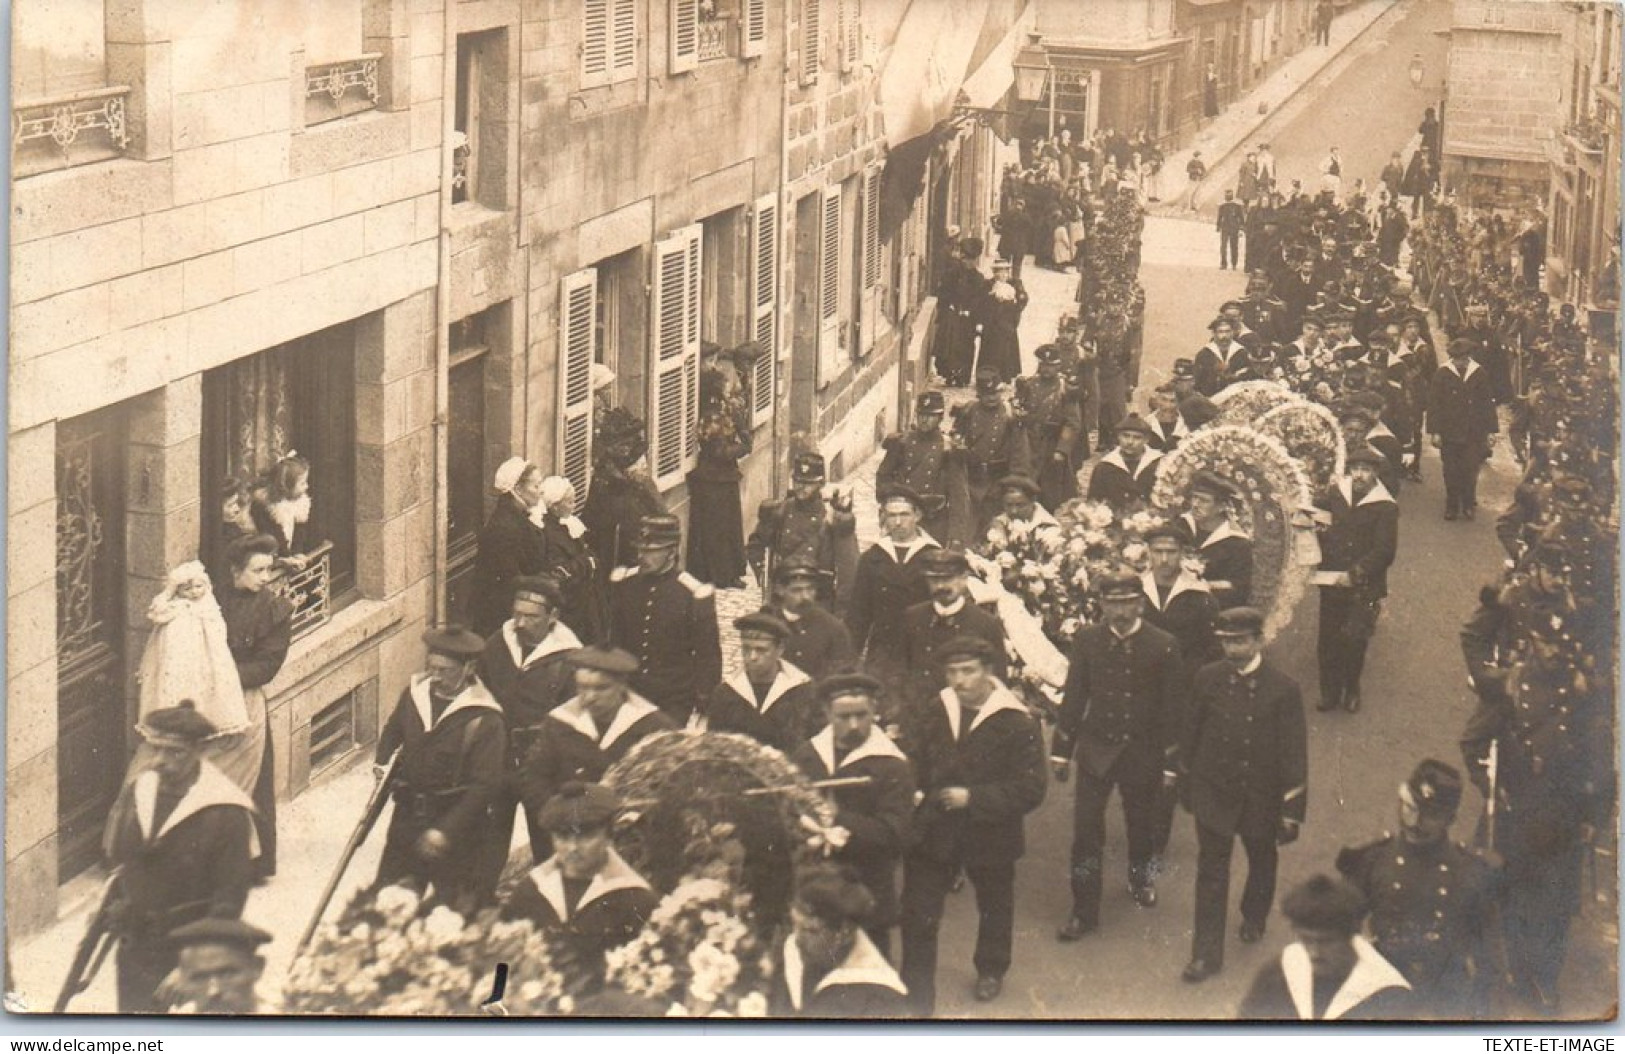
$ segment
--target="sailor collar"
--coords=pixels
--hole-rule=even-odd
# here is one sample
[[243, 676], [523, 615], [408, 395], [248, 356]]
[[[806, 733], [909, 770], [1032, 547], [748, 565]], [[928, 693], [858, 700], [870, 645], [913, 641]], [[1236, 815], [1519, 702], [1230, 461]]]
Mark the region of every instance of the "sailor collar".
[[444, 723], [452, 714], [468, 709], [488, 709], [501, 713], [501, 707], [476, 677], [458, 694], [441, 714], [438, 722], [433, 719], [432, 714], [430, 678], [422, 673], [414, 676], [409, 689], [409, 695], [423, 728], [427, 732]]
[[938, 694], [953, 737], [957, 741], [964, 734], [972, 733], [993, 714], [1011, 709], [1027, 716], [1028, 710], [1001, 681], [994, 679], [994, 689], [975, 714], [968, 729], [961, 731], [961, 707], [956, 695], [951, 688], [945, 688]]
[[[1323, 1020], [1336, 1020], [1375, 994], [1390, 988], [1411, 989], [1409, 982], [1362, 936], [1354, 935], [1352, 941], [1357, 956], [1355, 966], [1329, 1003]], [[1281, 967], [1299, 1020], [1314, 1020], [1312, 971], [1307, 951], [1301, 943], [1295, 942], [1286, 947], [1281, 954]]]
[[[907, 995], [907, 989], [897, 973], [863, 930], [859, 929], [852, 949], [841, 963], [826, 974], [813, 989], [815, 994], [838, 985], [868, 984], [886, 988], [900, 995]], [[795, 938], [792, 934], [786, 937], [783, 952], [785, 982], [793, 1009], [799, 1012], [802, 1008], [802, 988], [805, 969]]]
[[839, 769], [871, 757], [888, 757], [907, 761], [906, 756], [877, 724], [871, 727], [868, 738], [837, 763], [835, 755], [834, 730], [828, 725], [810, 740], [811, 746], [832, 776]]
[[888, 537], [881, 537], [875, 544], [888, 554], [894, 562], [906, 564], [928, 548], [936, 547], [940, 548], [940, 544], [926, 532], [921, 530], [914, 542], [908, 544], [907, 558], [899, 561], [898, 554], [898, 544]]
[[1182, 415], [1178, 416], [1171, 431], [1164, 427], [1160, 419], [1153, 415], [1147, 420], [1148, 426], [1156, 430], [1159, 435], [1166, 439], [1184, 436], [1190, 434], [1190, 428]]
[[1353, 498], [1352, 487], [1352, 480], [1347, 477], [1337, 480], [1337, 487], [1346, 504], [1352, 508], [1385, 502], [1394, 504], [1394, 499], [1390, 493], [1380, 481], [1374, 483], [1371, 489], [1357, 501]]
[[[1198, 543], [1198, 548], [1203, 549], [1229, 538], [1239, 538], [1243, 540], [1250, 540], [1248, 536], [1236, 528], [1227, 518], [1204, 539]], [[1193, 535], [1198, 532], [1194, 519], [1187, 513], [1183, 518], [1190, 525]]]
[[1148, 570], [1141, 575], [1142, 587], [1150, 603], [1159, 611], [1165, 610], [1175, 597], [1184, 592], [1194, 592], [1209, 593], [1210, 589], [1207, 583], [1182, 570], [1171, 586], [1166, 601], [1159, 601], [1159, 591], [1153, 574]]
[[1245, 350], [1239, 341], [1232, 339], [1230, 348], [1227, 352], [1217, 346], [1216, 342], [1210, 341], [1200, 349], [1212, 351], [1226, 366], [1239, 353]]
[[[252, 814], [255, 810], [252, 800], [228, 777], [210, 761], [203, 759], [200, 763], [199, 774], [157, 831], [153, 829], [160, 778], [156, 771], [149, 769], [137, 777], [132, 788], [135, 816], [144, 843], [151, 845], [166, 835], [187, 819], [211, 806], [226, 805], [241, 807]], [[259, 840], [251, 823], [250, 828], [250, 858], [260, 856]]]
[[1447, 359], [1441, 368], [1448, 370], [1457, 375], [1461, 380], [1465, 381], [1481, 368], [1475, 360], [1469, 358], [1467, 366], [1465, 370], [1458, 370], [1453, 361]]
[[1101, 463], [1114, 465], [1137, 480], [1149, 468], [1159, 461], [1164, 456], [1162, 452], [1148, 446], [1142, 454], [1136, 468], [1131, 471], [1122, 457], [1120, 449], [1115, 447], [1101, 458]]
[[515, 666], [522, 671], [552, 655], [581, 648], [582, 643], [573, 631], [562, 620], [556, 621], [548, 633], [528, 655], [524, 655], [511, 618], [502, 625], [502, 636]]
[[781, 659], [778, 670], [765, 698], [759, 704], [756, 699], [755, 689], [742, 667], [727, 678], [725, 683], [748, 703], [754, 706], [764, 716], [785, 695], [798, 686], [810, 683], [810, 676], [790, 662]]
[[614, 891], [624, 889], [650, 889], [649, 884], [612, 847], [608, 851], [608, 858], [604, 866], [594, 875], [572, 913], [568, 909], [562, 873], [555, 855], [530, 871], [528, 878], [538, 891], [550, 904], [561, 921], [566, 921], [578, 914], [592, 902]]
[[640, 696], [630, 692], [601, 736], [592, 716], [576, 697], [549, 712], [549, 716], [572, 728], [594, 742], [603, 750], [607, 750], [640, 720], [650, 714], [658, 711], [658, 707]]

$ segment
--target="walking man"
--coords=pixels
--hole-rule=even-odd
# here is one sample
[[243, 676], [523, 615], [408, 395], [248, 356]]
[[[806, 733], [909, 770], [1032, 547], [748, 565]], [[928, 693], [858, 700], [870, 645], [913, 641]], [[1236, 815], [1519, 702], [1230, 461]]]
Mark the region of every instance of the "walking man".
[[1321, 588], [1318, 645], [1320, 691], [1319, 712], [1343, 709], [1355, 713], [1361, 706], [1360, 680], [1369, 644], [1386, 590], [1387, 571], [1396, 556], [1399, 527], [1399, 507], [1377, 476], [1385, 458], [1370, 446], [1354, 449], [1347, 455], [1348, 475], [1335, 481], [1317, 502], [1316, 517], [1324, 525], [1321, 539], [1322, 559], [1316, 578]]
[[639, 693], [659, 706], [681, 727], [699, 703], [721, 679], [722, 659], [713, 587], [678, 569], [677, 556], [682, 530], [677, 517], [663, 513], [643, 517], [638, 540], [638, 567], [616, 569], [611, 578], [611, 637], [613, 645], [633, 654], [640, 666], [632, 685]]
[[1448, 345], [1449, 360], [1433, 372], [1425, 423], [1432, 445], [1440, 450], [1445, 488], [1445, 520], [1473, 519], [1476, 512], [1476, 486], [1482, 464], [1488, 457], [1494, 434], [1500, 430], [1488, 373], [1471, 357], [1476, 345], [1472, 340], [1457, 338]]
[[1222, 270], [1241, 266], [1240, 241], [1246, 218], [1246, 211], [1242, 203], [1235, 200], [1234, 190], [1226, 190], [1223, 201], [1218, 210], [1216, 226], [1220, 236], [1220, 266]]

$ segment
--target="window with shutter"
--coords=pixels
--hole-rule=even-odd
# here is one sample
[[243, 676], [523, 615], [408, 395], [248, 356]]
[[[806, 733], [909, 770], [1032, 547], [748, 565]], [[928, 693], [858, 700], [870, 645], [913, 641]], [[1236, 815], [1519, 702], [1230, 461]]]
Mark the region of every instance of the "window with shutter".
[[851, 74], [857, 69], [861, 56], [861, 22], [857, 0], [839, 0], [839, 18], [840, 22], [839, 53], [841, 71], [845, 74]]
[[859, 324], [862, 353], [867, 354], [873, 350], [881, 317], [879, 302], [880, 293], [881, 255], [879, 220], [881, 169], [880, 165], [870, 165], [863, 175], [859, 265], [860, 314]]
[[669, 0], [670, 73], [675, 74], [692, 70], [697, 67], [699, 59], [699, 0]]
[[816, 84], [821, 62], [821, 0], [802, 0], [800, 81], [803, 86]]
[[559, 386], [556, 470], [570, 480], [575, 487], [579, 500], [585, 501], [591, 470], [594, 401], [591, 382], [593, 365], [596, 360], [597, 270], [589, 267], [561, 279], [559, 319]]
[[751, 330], [759, 354], [753, 365], [752, 388], [752, 426], [758, 426], [767, 421], [773, 413], [778, 349], [777, 332], [777, 301], [779, 208], [776, 195], [770, 194], [757, 200], [753, 216], [752, 259]]
[[744, 0], [742, 55], [746, 57], [755, 57], [764, 54], [767, 35], [767, 0]]
[[613, 0], [583, 0], [583, 36], [581, 48], [581, 87], [587, 88], [609, 83], [612, 29], [610, 8]]
[[840, 295], [842, 274], [841, 239], [842, 192], [839, 186], [823, 190], [819, 247], [819, 386], [827, 385], [842, 369], [840, 341]]
[[652, 360], [649, 415], [652, 462], [656, 485], [663, 491], [681, 482], [692, 463], [697, 440], [701, 239], [703, 230], [696, 225], [675, 232], [656, 243], [654, 252], [652, 310]]
[[635, 77], [637, 49], [637, 4], [642, 0], [613, 0], [612, 41], [610, 79], [617, 82]]

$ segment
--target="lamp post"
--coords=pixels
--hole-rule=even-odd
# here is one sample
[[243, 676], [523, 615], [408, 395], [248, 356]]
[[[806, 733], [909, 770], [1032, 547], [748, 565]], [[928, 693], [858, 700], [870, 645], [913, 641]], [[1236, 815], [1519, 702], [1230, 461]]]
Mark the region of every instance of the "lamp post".
[[1048, 111], [1048, 136], [1053, 139], [1055, 132], [1055, 95], [1052, 82], [1053, 66], [1040, 34], [1029, 34], [1029, 41], [1017, 54], [1013, 62], [1015, 77], [1017, 97], [1021, 102], [1036, 103], [1043, 98], [1047, 85], [1050, 89]]

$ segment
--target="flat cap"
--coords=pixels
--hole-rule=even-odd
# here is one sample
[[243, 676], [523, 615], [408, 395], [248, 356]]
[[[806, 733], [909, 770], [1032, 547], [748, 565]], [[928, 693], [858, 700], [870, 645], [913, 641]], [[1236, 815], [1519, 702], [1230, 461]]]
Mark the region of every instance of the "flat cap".
[[1062, 361], [1063, 355], [1061, 348], [1055, 343], [1046, 343], [1038, 347], [1034, 353], [1037, 363], [1058, 364]]
[[1156, 540], [1165, 539], [1173, 539], [1185, 548], [1194, 544], [1194, 540], [1190, 532], [1180, 520], [1170, 520], [1158, 524], [1143, 532], [1142, 539], [1148, 544]]
[[884, 689], [881, 682], [868, 674], [853, 672], [830, 675], [817, 683], [817, 693], [820, 699], [827, 701], [844, 696], [861, 695], [873, 698], [878, 697]]
[[1380, 467], [1385, 464], [1387, 458], [1368, 444], [1360, 443], [1349, 450], [1346, 459], [1346, 464], [1350, 467], [1361, 464], [1373, 467]]
[[677, 517], [668, 513], [658, 513], [642, 516], [639, 527], [639, 543], [647, 545], [670, 545], [679, 543], [681, 539], [681, 524]]
[[917, 510], [923, 507], [921, 496], [913, 489], [903, 484], [891, 484], [880, 489], [876, 496], [881, 506], [891, 501], [898, 500], [907, 501]]
[[980, 394], [985, 394], [998, 392], [1002, 384], [1001, 376], [997, 370], [990, 368], [982, 368], [977, 371], [975, 378], [975, 389]]
[[781, 585], [799, 579], [806, 579], [821, 582], [833, 577], [831, 572], [821, 568], [804, 558], [789, 559], [776, 563], [773, 570], [773, 580]]
[[929, 390], [920, 393], [917, 397], [915, 406], [916, 414], [923, 415], [941, 414], [945, 412], [945, 399], [941, 391]]
[[1265, 618], [1261, 611], [1253, 607], [1243, 606], [1228, 609], [1220, 613], [1215, 619], [1213, 633], [1217, 636], [1224, 637], [1228, 636], [1235, 637], [1256, 635], [1262, 633]]
[[569, 781], [543, 806], [539, 818], [539, 825], [549, 832], [558, 833], [601, 829], [609, 826], [621, 807], [616, 793], [601, 784]]
[[543, 575], [527, 575], [515, 579], [515, 600], [528, 597], [546, 603], [551, 610], [556, 610], [562, 605], [563, 597], [559, 582], [551, 576]]
[[929, 549], [919, 557], [921, 573], [926, 577], [949, 577], [969, 573], [969, 564], [965, 555], [961, 552], [938, 547]]
[[1175, 358], [1172, 367], [1172, 378], [1177, 379], [1194, 379], [1195, 375], [1194, 362], [1191, 358]]
[[973, 659], [989, 663], [994, 662], [995, 654], [992, 644], [979, 636], [960, 635], [950, 639], [939, 648], [937, 654], [938, 660], [945, 664]]
[[1138, 413], [1131, 412], [1114, 426], [1117, 433], [1130, 432], [1135, 432], [1148, 437], [1152, 434], [1148, 424]]
[[1235, 324], [1230, 318], [1220, 315], [1213, 318], [1208, 324], [1207, 328], [1211, 331], [1220, 326], [1228, 327], [1234, 330]]
[[734, 627], [741, 636], [765, 636], [781, 642], [787, 639], [790, 634], [790, 627], [785, 620], [770, 612], [761, 611], [747, 614], [734, 620]]
[[1355, 934], [1368, 911], [1366, 899], [1360, 891], [1344, 880], [1324, 875], [1316, 875], [1288, 893], [1282, 901], [1281, 910], [1295, 926], [1307, 929]]
[[182, 700], [174, 706], [153, 710], [136, 728], [147, 740], [164, 739], [196, 743], [215, 735], [219, 731], [207, 718], [197, 711], [193, 700]]
[[1412, 804], [1424, 814], [1451, 816], [1456, 813], [1462, 794], [1462, 777], [1456, 769], [1445, 763], [1432, 759], [1425, 759], [1419, 763], [1405, 784]]
[[584, 647], [570, 652], [567, 657], [570, 664], [579, 669], [589, 669], [622, 677], [630, 676], [639, 670], [639, 662], [631, 653], [619, 648]]
[[792, 463], [792, 483], [824, 483], [827, 478], [826, 460], [818, 453], [803, 453], [795, 456]]
[[1140, 579], [1128, 570], [1119, 568], [1111, 571], [1097, 579], [1096, 586], [1098, 597], [1103, 600], [1122, 599], [1138, 599], [1144, 596]]
[[1016, 491], [1026, 494], [1029, 498], [1036, 498], [1040, 493], [1041, 489], [1035, 480], [1028, 476], [1013, 474], [1001, 478], [997, 484], [1000, 494]]
[[422, 638], [430, 653], [466, 660], [480, 656], [485, 649], [485, 641], [472, 631], [463, 626], [454, 623], [430, 629], [423, 633]]
[[238, 919], [207, 917], [180, 926], [168, 932], [167, 939], [171, 946], [177, 948], [210, 944], [225, 944], [252, 953], [260, 946], [272, 940], [272, 934], [245, 921]]

